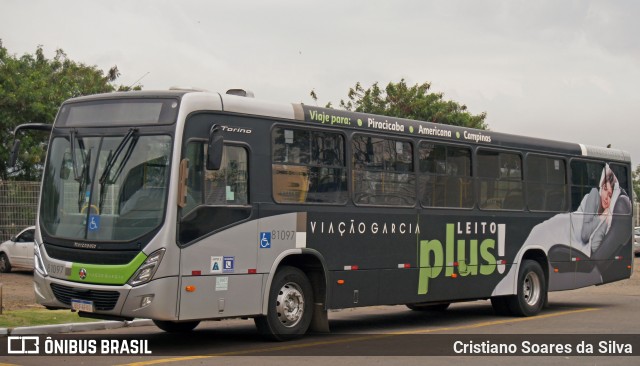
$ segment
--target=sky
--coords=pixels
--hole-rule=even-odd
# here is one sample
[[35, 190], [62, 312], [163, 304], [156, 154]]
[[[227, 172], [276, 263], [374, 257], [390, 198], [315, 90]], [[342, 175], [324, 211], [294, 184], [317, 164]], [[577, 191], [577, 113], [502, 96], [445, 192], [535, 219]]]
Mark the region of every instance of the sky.
[[[640, 1], [630, 0], [535, 0], [351, 0], [347, 1], [263, 0], [228, 1], [204, 0], [96, 0], [90, 1], [0, 0], [0, 39], [11, 54], [34, 53], [38, 45], [42, 45], [46, 55], [53, 58], [56, 49], [63, 49], [70, 59], [105, 70], [117, 65], [121, 73], [118, 84], [141, 85], [146, 90], [185, 86], [223, 92], [231, 88], [251, 89], [256, 97], [275, 101], [337, 106], [357, 81], [367, 87], [376, 82], [382, 85], [404, 79], [410, 84], [429, 82], [434, 92], [444, 92], [444, 97], [466, 105], [472, 114], [486, 112], [489, 128], [494, 131], [623, 149], [631, 153], [633, 167], [640, 163], [640, 91]], [[318, 103], [309, 96], [312, 89], [318, 95]]]

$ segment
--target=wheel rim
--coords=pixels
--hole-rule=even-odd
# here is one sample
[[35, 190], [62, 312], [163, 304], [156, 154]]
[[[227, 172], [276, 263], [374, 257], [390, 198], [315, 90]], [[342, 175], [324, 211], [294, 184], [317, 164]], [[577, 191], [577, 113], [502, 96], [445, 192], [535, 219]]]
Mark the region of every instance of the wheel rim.
[[276, 301], [276, 310], [278, 318], [281, 324], [288, 328], [296, 326], [301, 320], [304, 313], [304, 309], [305, 305], [304, 298], [301, 288], [298, 284], [289, 282], [284, 285], [279, 292]]
[[541, 296], [541, 284], [539, 276], [534, 272], [529, 272], [525, 277], [523, 283], [523, 294], [525, 302], [530, 306], [536, 306]]
[[6, 269], [6, 265], [7, 265], [6, 261], [7, 261], [5, 256], [4, 255], [0, 255], [0, 271], [4, 272]]

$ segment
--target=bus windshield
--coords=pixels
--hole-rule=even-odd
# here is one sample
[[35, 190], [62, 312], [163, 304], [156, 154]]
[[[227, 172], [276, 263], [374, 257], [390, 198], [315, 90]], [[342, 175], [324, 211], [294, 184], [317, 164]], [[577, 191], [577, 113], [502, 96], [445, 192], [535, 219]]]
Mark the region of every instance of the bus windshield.
[[128, 134], [116, 136], [83, 137], [73, 134], [53, 138], [50, 146], [49, 157], [44, 175], [42, 201], [40, 217], [42, 227], [47, 234], [54, 237], [76, 240], [109, 241], [130, 241], [150, 232], [162, 224], [166, 203], [171, 146], [171, 137], [166, 135], [138, 135], [137, 130], [131, 129]]

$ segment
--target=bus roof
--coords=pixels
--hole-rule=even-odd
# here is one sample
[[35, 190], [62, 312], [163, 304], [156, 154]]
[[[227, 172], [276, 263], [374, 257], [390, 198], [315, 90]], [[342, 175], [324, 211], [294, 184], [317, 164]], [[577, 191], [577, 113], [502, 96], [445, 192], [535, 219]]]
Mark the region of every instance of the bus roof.
[[[187, 108], [187, 113], [203, 109], [203, 105], [207, 105], [206, 109], [249, 115], [291, 120], [310, 125], [333, 127], [358, 130], [363, 132], [382, 133], [389, 135], [424, 138], [484, 146], [524, 149], [532, 151], [567, 154], [626, 162], [630, 162], [630, 154], [621, 150], [597, 146], [593, 146], [503, 133], [408, 119], [311, 106], [300, 103], [280, 103], [259, 99], [199, 90], [173, 89], [166, 91], [139, 91], [110, 93], [74, 98], [65, 103], [71, 103], [99, 99], [173, 97], [182, 100], [181, 110]], [[191, 104], [191, 100], [198, 101]]]

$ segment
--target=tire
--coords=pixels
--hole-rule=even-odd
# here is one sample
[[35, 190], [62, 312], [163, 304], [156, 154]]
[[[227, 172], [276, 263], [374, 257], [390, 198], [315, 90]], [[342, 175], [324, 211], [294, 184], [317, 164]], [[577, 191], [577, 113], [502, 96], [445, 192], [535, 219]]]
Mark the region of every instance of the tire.
[[411, 304], [406, 304], [406, 306], [410, 309], [414, 311], [433, 312], [445, 312], [448, 308], [450, 305], [450, 303], [431, 304], [425, 303], [415, 303]]
[[8, 258], [5, 253], [0, 253], [0, 273], [7, 273], [11, 272], [11, 269], [12, 267], [10, 263]]
[[509, 307], [509, 300], [511, 296], [500, 296], [498, 297], [492, 297], [491, 299], [491, 303], [494, 311], [496, 315], [503, 316], [507, 316], [512, 315], [512, 313]]
[[171, 321], [153, 320], [154, 324], [159, 328], [164, 331], [170, 333], [182, 333], [189, 332], [199, 325], [200, 321], [195, 321], [177, 322]]
[[306, 275], [299, 268], [285, 266], [276, 271], [271, 287], [269, 295], [267, 315], [256, 317], [254, 321], [259, 332], [264, 338], [275, 341], [284, 341], [298, 338], [304, 335], [308, 329], [312, 319], [313, 297], [312, 287]]
[[542, 309], [546, 301], [547, 295], [547, 286], [544, 273], [539, 263], [533, 260], [525, 260], [519, 269], [517, 287], [517, 295], [507, 297], [508, 306], [512, 314], [518, 316], [527, 317], [537, 315]]

